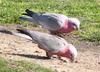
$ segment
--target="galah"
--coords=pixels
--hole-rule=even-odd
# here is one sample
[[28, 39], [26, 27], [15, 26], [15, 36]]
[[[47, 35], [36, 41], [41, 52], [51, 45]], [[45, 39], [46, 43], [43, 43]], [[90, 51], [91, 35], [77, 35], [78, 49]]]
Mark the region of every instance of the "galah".
[[54, 55], [57, 55], [59, 57], [65, 57], [71, 60], [72, 61], [74, 61], [77, 56], [77, 51], [75, 47], [71, 44], [67, 43], [66, 40], [58, 36], [53, 35], [49, 34], [36, 31], [32, 31], [27, 29], [17, 29], [19, 32], [27, 35], [31, 37], [34, 42], [35, 40], [35, 43], [37, 43], [39, 48], [45, 50], [47, 57], [50, 58]]
[[33, 24], [37, 24], [41, 26], [49, 31], [50, 31], [51, 34], [59, 34], [57, 35], [62, 34], [66, 34], [71, 32], [75, 30], [79, 30], [80, 28], [80, 21], [76, 18], [70, 18], [62, 14], [52, 13], [38, 13], [31, 11], [28, 9], [25, 10], [25, 12], [27, 12], [22, 14], [27, 16], [22, 16], [18, 18], [21, 20], [25, 20], [35, 23]]

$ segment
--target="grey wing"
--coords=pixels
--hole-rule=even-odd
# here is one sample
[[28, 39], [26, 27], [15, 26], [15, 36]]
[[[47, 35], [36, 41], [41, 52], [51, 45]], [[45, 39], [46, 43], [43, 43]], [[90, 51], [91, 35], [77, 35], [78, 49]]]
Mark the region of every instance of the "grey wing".
[[46, 50], [50, 52], [57, 52], [66, 46], [66, 42], [67, 43], [63, 38], [56, 36], [45, 33], [40, 32], [36, 31], [29, 31], [29, 33], [34, 41], [40, 46], [38, 47], [42, 47], [41, 48]]
[[49, 30], [55, 30], [59, 29], [60, 26], [61, 28], [62, 21], [61, 21], [59, 16], [61, 16], [59, 14], [55, 14], [51, 13], [52, 14], [48, 13], [46, 13], [41, 15], [40, 15], [39, 19], [39, 23], [45, 28]]
[[66, 44], [65, 45], [65, 41], [64, 44], [61, 39], [58, 38], [60, 37], [50, 36], [45, 36], [39, 39], [37, 40], [39, 40], [38, 43], [46, 50], [50, 52], [58, 52], [58, 51], [62, 49], [60, 48], [64, 48]]

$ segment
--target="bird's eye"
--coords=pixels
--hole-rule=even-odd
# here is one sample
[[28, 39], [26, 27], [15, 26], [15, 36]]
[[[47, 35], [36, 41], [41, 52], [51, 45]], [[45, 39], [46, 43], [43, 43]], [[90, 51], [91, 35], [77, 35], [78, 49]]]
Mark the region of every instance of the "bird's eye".
[[74, 55], [70, 54], [70, 58], [71, 57]]
[[72, 23], [73, 27], [76, 29], [77, 29], [77, 25], [74, 23]]
[[74, 24], [73, 22], [72, 25], [76, 26], [75, 22]]

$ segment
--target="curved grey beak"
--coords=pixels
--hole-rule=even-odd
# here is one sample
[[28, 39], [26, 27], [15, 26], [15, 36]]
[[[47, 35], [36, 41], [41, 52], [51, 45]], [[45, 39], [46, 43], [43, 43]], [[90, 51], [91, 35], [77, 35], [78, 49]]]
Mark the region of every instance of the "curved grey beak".
[[70, 58], [70, 62], [75, 63], [73, 62], [77, 62], [77, 60], [72, 54], [71, 60]]
[[74, 28], [79, 31], [80, 31], [80, 27], [79, 27], [76, 25], [74, 25]]
[[76, 61], [75, 60], [73, 56], [70, 60], [72, 62]]
[[77, 59], [75, 58], [73, 58], [69, 61], [72, 63], [77, 63]]

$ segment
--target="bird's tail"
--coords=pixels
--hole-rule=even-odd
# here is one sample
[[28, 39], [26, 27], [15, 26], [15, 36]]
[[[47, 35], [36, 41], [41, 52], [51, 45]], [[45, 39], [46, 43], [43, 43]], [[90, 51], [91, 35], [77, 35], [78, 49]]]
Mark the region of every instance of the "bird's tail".
[[19, 31], [17, 32], [30, 36], [31, 38], [30, 30], [23, 28], [19, 28], [15, 30]]
[[30, 17], [26, 17], [22, 16], [18, 18], [20, 19], [18, 20], [24, 20], [32, 22], [34, 22], [34, 19]]
[[26, 13], [23, 13], [23, 15], [27, 15], [28, 16], [33, 17], [34, 14], [38, 15], [36, 14], [39, 14], [28, 9], [25, 10]]
[[30, 36], [23, 34], [15, 32], [10, 31], [4, 28], [0, 28], [0, 32], [3, 33], [13, 35], [25, 38], [29, 40], [33, 40], [32, 39]]
[[29, 36], [29, 38], [30, 36], [32, 40], [35, 44], [37, 42], [38, 38], [40, 33], [39, 33], [36, 31], [32, 31], [28, 29], [23, 28], [20, 28], [16, 29], [18, 32]]
[[19, 20], [24, 20], [32, 22], [36, 24], [40, 24], [38, 22], [38, 18], [40, 14], [29, 10], [30, 9], [26, 9], [25, 11], [26, 13], [21, 14], [24, 15], [29, 16], [27, 17], [23, 16], [19, 17]]

